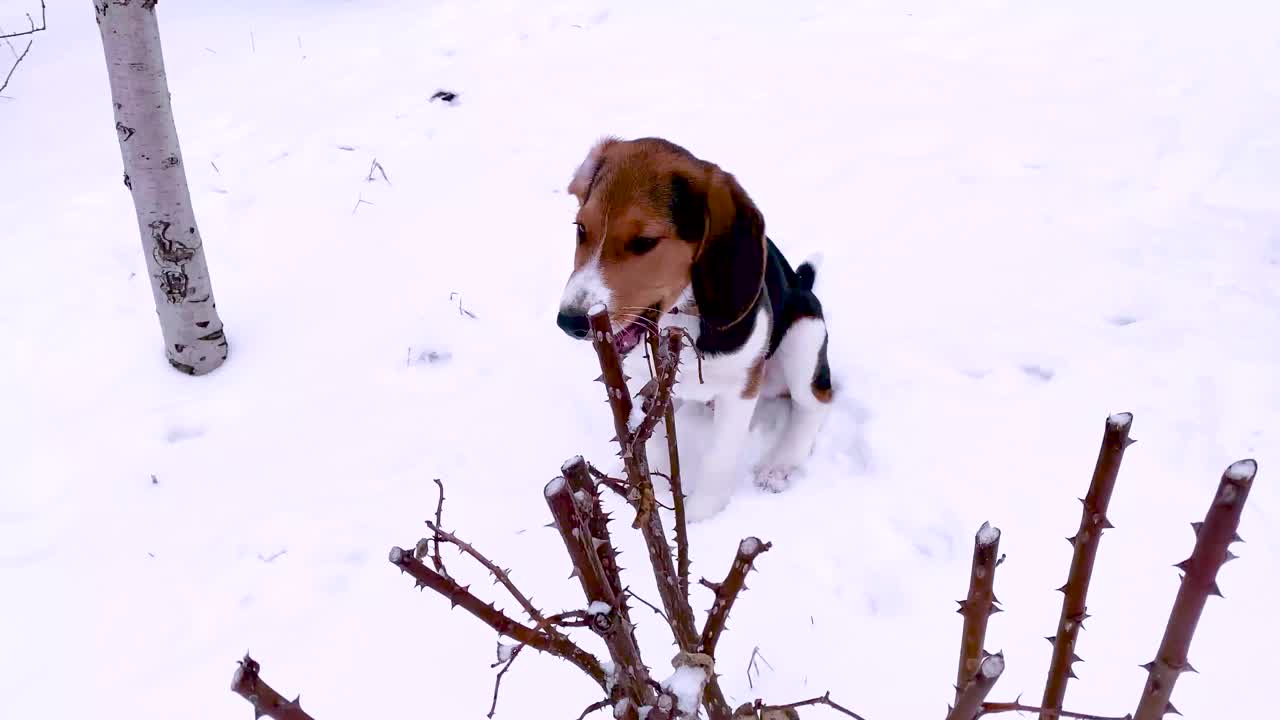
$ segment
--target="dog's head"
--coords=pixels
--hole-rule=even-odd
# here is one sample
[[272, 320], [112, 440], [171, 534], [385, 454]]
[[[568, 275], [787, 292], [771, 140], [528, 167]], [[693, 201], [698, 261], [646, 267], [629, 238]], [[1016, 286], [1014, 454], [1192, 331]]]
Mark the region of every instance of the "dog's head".
[[574, 174], [568, 189], [579, 201], [575, 225], [575, 265], [564, 290], [557, 321], [560, 328], [576, 339], [589, 335], [587, 313], [598, 303], [608, 307], [619, 351], [625, 354], [639, 345], [646, 327], [653, 327], [661, 314], [670, 311], [691, 287], [704, 328], [726, 329], [743, 320], [755, 305], [763, 284], [766, 255], [763, 217], [736, 179], [714, 164], [699, 159], [678, 145], [654, 137], [628, 141], [605, 137], [594, 146]]

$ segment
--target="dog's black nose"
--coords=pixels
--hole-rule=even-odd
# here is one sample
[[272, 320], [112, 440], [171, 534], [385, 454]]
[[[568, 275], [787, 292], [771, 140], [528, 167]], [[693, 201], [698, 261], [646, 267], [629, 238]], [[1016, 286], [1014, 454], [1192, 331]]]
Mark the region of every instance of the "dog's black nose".
[[588, 336], [590, 328], [588, 317], [584, 314], [567, 314], [564, 312], [559, 312], [557, 318], [557, 323], [558, 327], [571, 337], [578, 339], [582, 339]]

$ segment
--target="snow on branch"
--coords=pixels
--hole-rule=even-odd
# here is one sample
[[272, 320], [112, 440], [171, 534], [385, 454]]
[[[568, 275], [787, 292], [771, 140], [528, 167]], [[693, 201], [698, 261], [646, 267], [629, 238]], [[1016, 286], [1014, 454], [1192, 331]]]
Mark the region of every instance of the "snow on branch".
[[713, 656], [721, 634], [724, 630], [729, 613], [738, 596], [746, 589], [745, 582], [746, 575], [752, 570], [755, 559], [761, 554], [771, 549], [772, 543], [762, 541], [755, 537], [748, 537], [740, 542], [736, 556], [724, 580], [718, 584], [702, 579], [701, 584], [714, 592], [715, 597], [700, 639], [698, 651]]
[[955, 686], [958, 698], [965, 685], [978, 669], [983, 656], [986, 632], [990, 616], [1000, 611], [994, 592], [994, 578], [998, 560], [1000, 530], [985, 521], [975, 536], [969, 589], [966, 599], [958, 601], [960, 608], [956, 611], [964, 617], [963, 623], [961, 649]]
[[1145, 665], [1148, 675], [1135, 715], [1137, 720], [1159, 720], [1167, 713], [1176, 712], [1169, 699], [1180, 673], [1195, 670], [1188, 661], [1189, 647], [1209, 595], [1222, 597], [1217, 582], [1217, 575], [1222, 565], [1237, 557], [1228, 549], [1233, 542], [1243, 542], [1237, 533], [1242, 513], [1257, 471], [1257, 461], [1246, 459], [1234, 463], [1224, 472], [1204, 521], [1192, 524], [1197, 539], [1191, 557], [1177, 565], [1183, 574], [1156, 658]]
[[1056, 636], [1049, 637], [1053, 650], [1039, 720], [1052, 720], [1054, 712], [1063, 707], [1068, 681], [1076, 677], [1072, 666], [1081, 659], [1075, 652], [1078, 634], [1087, 618], [1087, 595], [1103, 531], [1113, 527], [1106, 516], [1125, 450], [1136, 441], [1129, 436], [1133, 414], [1125, 412], [1112, 415], [1107, 419], [1102, 442], [1088, 492], [1082, 500], [1082, 514], [1077, 534], [1067, 539], [1074, 551], [1066, 584], [1059, 589], [1064, 595]]
[[268, 717], [274, 720], [313, 720], [311, 716], [301, 709], [300, 695], [290, 702], [260, 678], [260, 664], [247, 654], [239, 662], [231, 683], [231, 689], [251, 704], [255, 710], [255, 717]]

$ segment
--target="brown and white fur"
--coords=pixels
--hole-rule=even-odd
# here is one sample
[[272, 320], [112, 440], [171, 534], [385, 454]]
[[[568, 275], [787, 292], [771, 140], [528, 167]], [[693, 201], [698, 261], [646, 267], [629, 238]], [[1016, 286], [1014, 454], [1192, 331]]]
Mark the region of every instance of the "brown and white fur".
[[733, 175], [666, 140], [651, 137], [628, 141], [610, 137], [598, 141], [575, 172], [568, 189], [577, 199], [575, 265], [563, 292], [557, 323], [571, 337], [586, 338], [588, 310], [599, 303], [608, 306], [619, 350], [629, 354], [643, 339], [645, 331], [677, 324], [688, 330], [702, 356], [700, 383], [695, 356], [683, 357], [677, 392], [680, 401], [708, 402], [712, 405], [711, 440], [697, 450], [704, 452], [702, 473], [688, 492], [687, 511], [691, 520], [705, 519], [726, 507], [733, 492], [752, 417], [758, 398], [789, 396], [792, 412], [777, 444], [756, 471], [757, 485], [776, 491], [786, 488], [789, 474], [807, 459], [830, 408], [833, 392], [827, 356], [827, 332], [821, 306], [813, 291], [817, 262], [805, 262], [794, 271], [766, 234], [763, 216]]

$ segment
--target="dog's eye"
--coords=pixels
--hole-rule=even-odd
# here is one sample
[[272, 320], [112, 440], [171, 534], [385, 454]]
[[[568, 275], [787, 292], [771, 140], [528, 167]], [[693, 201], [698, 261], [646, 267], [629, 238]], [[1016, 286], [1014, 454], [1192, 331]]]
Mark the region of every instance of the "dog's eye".
[[586, 227], [580, 223], [575, 223], [576, 227], [576, 238], [578, 244], [584, 244], [587, 240]]
[[626, 249], [630, 252], [636, 255], [642, 255], [650, 251], [657, 245], [658, 239], [648, 237], [638, 236], [631, 239], [626, 245]]

